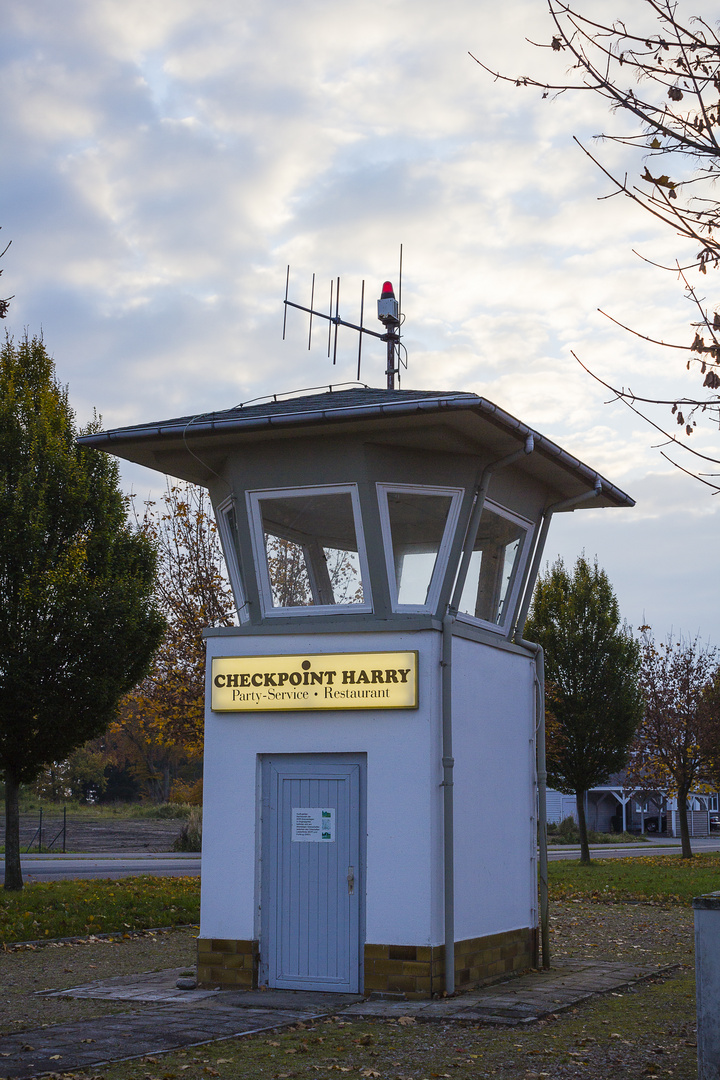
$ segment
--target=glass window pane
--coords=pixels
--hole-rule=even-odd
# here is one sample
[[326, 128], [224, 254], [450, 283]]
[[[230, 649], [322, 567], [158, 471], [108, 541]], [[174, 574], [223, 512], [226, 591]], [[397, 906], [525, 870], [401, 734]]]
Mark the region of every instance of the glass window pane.
[[422, 606], [426, 604], [441, 544], [443, 539], [452, 502], [452, 496], [393, 491], [388, 491], [387, 496], [398, 605]]
[[460, 604], [460, 611], [485, 621], [501, 625], [505, 620], [519, 561], [519, 557], [526, 530], [523, 526], [485, 507], [483, 511]]
[[352, 501], [350, 492], [331, 494], [297, 495], [261, 498], [259, 502], [273, 607], [361, 604], [365, 603]]
[[234, 505], [231, 503], [221, 509], [222, 518], [225, 526], [225, 534], [230, 541], [232, 546], [232, 552], [235, 559], [239, 564], [239, 543], [236, 514]]
[[244, 622], [248, 618], [240, 569], [240, 554], [239, 539], [235, 506], [231, 501], [220, 508], [220, 515], [218, 521], [227, 569], [234, 595], [237, 609], [240, 620]]

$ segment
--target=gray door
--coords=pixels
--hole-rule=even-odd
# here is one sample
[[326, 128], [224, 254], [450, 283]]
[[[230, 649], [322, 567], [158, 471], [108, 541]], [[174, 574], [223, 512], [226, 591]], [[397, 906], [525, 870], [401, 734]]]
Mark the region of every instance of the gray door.
[[364, 757], [343, 755], [276, 755], [263, 758], [261, 909], [260, 985], [290, 989], [308, 989], [354, 993], [361, 989], [361, 937], [363, 932], [364, 886], [361, 821], [363, 813]]

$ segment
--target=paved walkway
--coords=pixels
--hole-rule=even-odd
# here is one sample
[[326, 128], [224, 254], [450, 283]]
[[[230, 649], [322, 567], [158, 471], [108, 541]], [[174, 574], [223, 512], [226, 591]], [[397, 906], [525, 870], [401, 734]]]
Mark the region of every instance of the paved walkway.
[[283, 1027], [342, 1012], [351, 1019], [413, 1017], [419, 1022], [432, 1022], [513, 1026], [532, 1022], [575, 1006], [597, 994], [619, 991], [670, 968], [659, 969], [627, 964], [576, 960], [547, 972], [535, 972], [450, 998], [432, 1001], [362, 1000], [359, 996], [286, 991], [250, 992], [178, 989], [176, 983], [184, 968], [91, 982], [68, 990], [43, 992], [46, 997], [68, 996], [80, 998], [125, 1001], [135, 1008], [128, 1013], [98, 1018], [64, 1026], [43, 1028], [14, 1035], [0, 1036], [0, 1077], [23, 1078], [100, 1066], [108, 1063]]

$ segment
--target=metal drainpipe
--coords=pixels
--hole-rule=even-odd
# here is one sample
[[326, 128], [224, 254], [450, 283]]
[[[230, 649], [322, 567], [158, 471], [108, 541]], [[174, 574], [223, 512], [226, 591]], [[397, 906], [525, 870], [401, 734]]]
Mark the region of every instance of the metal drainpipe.
[[453, 626], [462, 595], [491, 475], [495, 470], [510, 464], [524, 455], [532, 453], [535, 445], [531, 434], [525, 441], [524, 447], [484, 467], [476, 487], [475, 501], [466, 532], [463, 553], [452, 597], [442, 623], [442, 657], [441, 661], [442, 681], [442, 722], [443, 818], [444, 922], [445, 989], [447, 994], [453, 994], [455, 989], [454, 870], [454, 816], [453, 781], [454, 763], [452, 741], [452, 648]]
[[572, 498], [552, 505], [546, 510], [535, 551], [532, 569], [527, 579], [526, 590], [513, 638], [514, 642], [534, 653], [536, 676], [536, 760], [538, 795], [538, 822], [541, 949], [543, 969], [550, 969], [548, 872], [546, 801], [547, 780], [545, 734], [545, 693], [544, 652], [539, 644], [525, 640], [522, 636], [543, 551], [551, 519], [554, 513], [571, 508], [602, 494], [602, 483], [598, 477], [593, 489]]

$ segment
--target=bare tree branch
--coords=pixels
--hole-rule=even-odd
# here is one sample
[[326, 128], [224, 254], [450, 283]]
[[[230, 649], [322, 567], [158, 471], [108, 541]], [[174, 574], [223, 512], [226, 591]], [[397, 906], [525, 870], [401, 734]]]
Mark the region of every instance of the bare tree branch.
[[[708, 397], [694, 401], [679, 395], [668, 401], [650, 393], [643, 397], [607, 384], [582, 363], [583, 368], [648, 423], [676, 445], [687, 447], [640, 411], [633, 403], [670, 406], [676, 421], [690, 437], [696, 425], [695, 413], [710, 415], [715, 423], [720, 417], [720, 311], [707, 308], [687, 275], [694, 270], [706, 276], [708, 267], [720, 268], [720, 204], [713, 184], [720, 178], [720, 36], [702, 17], [681, 18], [678, 0], [646, 0], [632, 7], [634, 23], [631, 27], [621, 20], [599, 22], [564, 0], [547, 0], [552, 32], [549, 43], [531, 43], [564, 56], [568, 76], [562, 81], [549, 82], [527, 75], [511, 77], [470, 56], [494, 79], [540, 90], [542, 97], [573, 91], [589, 91], [606, 102], [612, 114], [630, 116], [636, 130], [607, 131], [595, 137], [642, 153], [635, 183], [613, 173], [576, 137], [575, 142], [614, 188], [606, 198], [621, 194], [695, 249], [693, 258], [678, 258], [674, 267], [663, 268], [677, 274], [700, 320], [692, 323], [693, 337], [688, 345], [669, 344], [651, 333], [635, 331], [604, 311], [606, 318], [644, 341], [678, 350], [687, 366], [697, 362]], [[668, 173], [652, 171], [647, 163], [659, 158], [667, 162]], [[640, 23], [644, 11], [651, 19], [650, 25]], [[640, 255], [647, 264], [661, 265]]]

